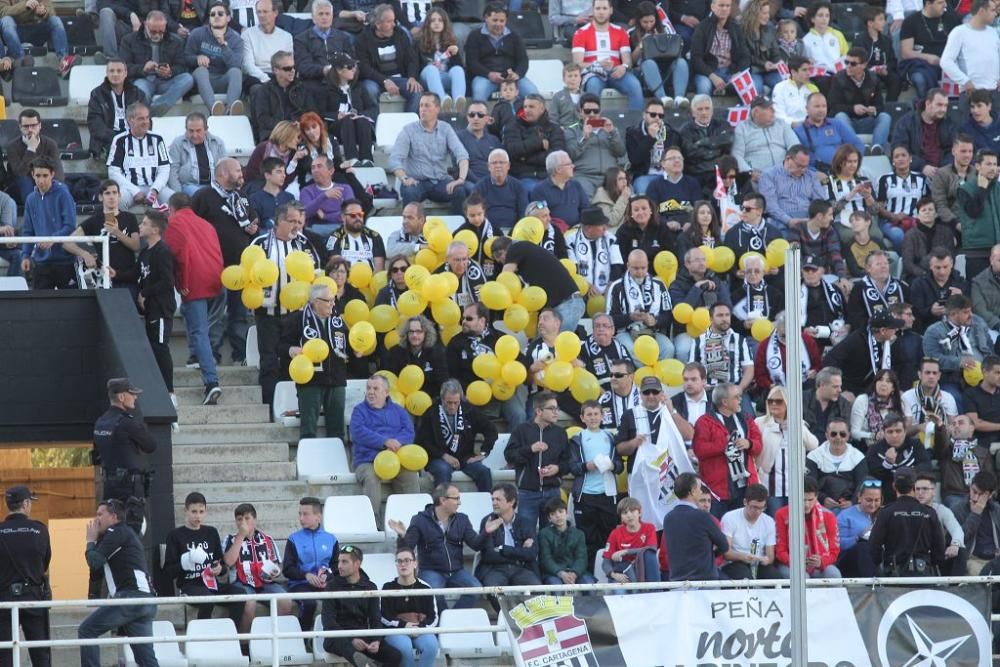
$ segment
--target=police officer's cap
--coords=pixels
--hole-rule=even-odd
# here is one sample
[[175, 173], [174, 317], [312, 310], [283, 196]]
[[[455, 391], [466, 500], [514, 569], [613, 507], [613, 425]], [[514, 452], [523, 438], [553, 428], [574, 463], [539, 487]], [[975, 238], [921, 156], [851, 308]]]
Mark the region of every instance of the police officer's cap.
[[139, 395], [143, 390], [133, 385], [127, 377], [123, 377], [121, 378], [113, 378], [108, 380], [107, 385], [108, 392], [113, 394], [128, 393]]
[[23, 485], [19, 485], [7, 489], [5, 493], [5, 500], [9, 507], [18, 505], [24, 501], [29, 499], [33, 500], [37, 500], [28, 487]]

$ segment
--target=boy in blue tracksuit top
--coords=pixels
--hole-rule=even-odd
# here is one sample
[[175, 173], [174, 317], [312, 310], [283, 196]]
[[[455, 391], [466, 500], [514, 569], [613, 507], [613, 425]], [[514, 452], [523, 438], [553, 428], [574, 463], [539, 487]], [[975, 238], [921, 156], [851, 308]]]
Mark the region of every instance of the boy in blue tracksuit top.
[[[305, 497], [300, 500], [298, 518], [302, 528], [290, 535], [287, 542], [283, 564], [283, 574], [288, 579], [288, 592], [320, 592], [325, 590], [328, 576], [336, 569], [336, 559], [338, 551], [338, 542], [336, 536], [322, 529], [322, 501], [314, 497]], [[298, 600], [300, 625], [303, 631], [311, 630], [317, 605], [316, 599]]]
[[[22, 232], [24, 236], [69, 236], [76, 229], [76, 208], [72, 195], [64, 184], [55, 180], [56, 165], [51, 158], [40, 156], [33, 161], [31, 172], [36, 187], [26, 198]], [[22, 248], [21, 263], [22, 274], [32, 273], [32, 288], [37, 289], [66, 289], [76, 286], [74, 257], [65, 251], [63, 244], [38, 243], [25, 243]]]
[[[404, 408], [394, 403], [388, 396], [389, 388], [388, 379], [375, 375], [368, 379], [366, 387], [366, 399], [354, 407], [350, 422], [350, 434], [352, 445], [352, 456], [355, 475], [364, 493], [370, 499], [377, 518], [381, 515], [381, 481], [375, 474], [373, 463], [377, 455], [384, 450], [397, 451], [402, 446], [414, 442], [415, 434], [411, 418]], [[417, 473], [400, 469], [399, 473], [392, 481], [393, 493], [418, 493], [419, 489]]]

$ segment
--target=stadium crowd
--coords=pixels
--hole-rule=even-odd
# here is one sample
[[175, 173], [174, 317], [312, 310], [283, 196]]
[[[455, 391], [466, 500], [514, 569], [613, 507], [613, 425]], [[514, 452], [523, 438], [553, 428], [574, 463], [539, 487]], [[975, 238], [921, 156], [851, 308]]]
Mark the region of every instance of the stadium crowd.
[[[309, 21], [274, 3], [99, 1], [91, 10], [107, 70], [88, 103], [89, 152], [108, 172], [97, 190], [100, 212], [79, 221], [56, 145], [35, 109], [19, 111], [20, 135], [6, 147], [10, 188], [0, 194], [0, 236], [109, 235], [113, 284], [133, 294], [167, 389], [174, 393], [170, 338], [178, 293], [192, 366], [201, 369], [205, 405], [218, 403], [223, 347], [234, 364], [245, 364], [248, 326], [255, 324], [263, 400], [270, 404], [291, 363], [312, 339], [325, 340], [331, 352], [298, 387], [301, 438], [316, 437], [321, 413], [328, 436], [349, 439], [353, 470], [378, 515], [383, 501], [376, 456], [416, 442], [429, 454], [424, 472], [403, 471], [392, 480], [393, 493], [433, 486], [433, 503], [405, 524], [394, 522], [398, 576], [387, 588], [593, 582], [599, 573], [615, 582], [785, 577], [789, 570], [789, 447], [804, 449], [807, 572], [817, 577], [980, 573], [1000, 554], [996, 467], [1000, 461], [1000, 217], [998, 87], [1000, 83], [1000, 1], [903, 0], [848, 13], [830, 2], [551, 0], [547, 12], [557, 39], [571, 48], [560, 91], [547, 100], [528, 77], [527, 37], [507, 22], [514, 8], [490, 2], [476, 25], [455, 21], [451, 3], [312, 0]], [[183, 594], [277, 591], [371, 590], [361, 550], [321, 530], [322, 502], [304, 497], [284, 555], [257, 526], [254, 506], [237, 507], [235, 532], [225, 538], [203, 522], [207, 496], [193, 492], [167, 546], [166, 567]], [[435, 250], [434, 273], [455, 276], [452, 308], [420, 307], [369, 351], [354, 344], [348, 309], [355, 300], [403, 311], [412, 272], [435, 244], [432, 207], [461, 215], [474, 243], [457, 239]], [[513, 356], [525, 372], [503, 397], [472, 398], [478, 359], [505, 346], [506, 318], [480, 292], [512, 277], [516, 288], [541, 287], [543, 298]], [[0, 0], [1, 76], [32, 64], [21, 43], [49, 41], [67, 77], [76, 63], [49, 0]], [[10, 275], [29, 274], [33, 289], [72, 288], [100, 261], [84, 244], [27, 243], [0, 249]], [[434, 626], [444, 598], [327, 600], [321, 612], [325, 629]], [[326, 650], [349, 658], [360, 653], [386, 664], [431, 664], [438, 648], [432, 634], [381, 640], [326, 639]], [[254, 307], [221, 277], [252, 245], [279, 270]], [[600, 387], [594, 401], [545, 380], [565, 331], [579, 337], [572, 365], [593, 375]], [[257, 145], [245, 166], [232, 158], [208, 118], [247, 114]], [[403, 127], [383, 156], [375, 147], [375, 126], [384, 100], [397, 99], [419, 119]], [[299, 251], [331, 279], [310, 285], [305, 305], [291, 308], [289, 256]], [[416, 365], [434, 402], [416, 415], [394, 398], [396, 376]], [[475, 527], [461, 511], [455, 470], [492, 495], [493, 512]], [[168, 146], [154, 125], [192, 91], [206, 104], [185, 117], [185, 132]], [[786, 304], [780, 248], [789, 242], [802, 250], [800, 296]], [[788, 442], [786, 383], [801, 382], [805, 390], [801, 443]], [[496, 484], [486, 460], [498, 438], [498, 422], [511, 434], [503, 455], [517, 482]], [[801, 312], [801, 369], [786, 368], [786, 309]], [[365, 224], [380, 199], [402, 208], [399, 228], [384, 236]], [[634, 120], [624, 127], [605, 112], [607, 87], [623, 95]], [[367, 380], [365, 396], [344, 420], [347, 379]], [[367, 294], [347, 280], [358, 264], [383, 277]], [[103, 506], [92, 536], [98, 549], [119, 508]], [[394, 179], [395, 192], [361, 178], [378, 161]], [[243, 631], [249, 628], [256, 605], [240, 603], [225, 610]], [[311, 629], [315, 603], [280, 607]], [[481, 554], [474, 573], [464, 568], [463, 545]], [[31, 508], [20, 491], [6, 500], [12, 513]], [[667, 378], [656, 363], [672, 360], [683, 369]], [[515, 231], [525, 217], [533, 218], [534, 239]], [[696, 308], [708, 314], [701, 327], [690, 324]], [[112, 558], [87, 551], [92, 568]]]

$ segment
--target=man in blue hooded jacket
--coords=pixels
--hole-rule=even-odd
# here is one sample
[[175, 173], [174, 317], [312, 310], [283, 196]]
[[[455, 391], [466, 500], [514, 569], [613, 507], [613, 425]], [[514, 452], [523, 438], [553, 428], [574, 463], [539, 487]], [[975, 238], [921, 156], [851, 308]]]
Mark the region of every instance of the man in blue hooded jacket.
[[[72, 195], [64, 184], [54, 180], [57, 164], [50, 158], [42, 156], [32, 162], [31, 172], [35, 185], [34, 191], [26, 197], [22, 234], [26, 236], [69, 236], [76, 229], [76, 208]], [[66, 252], [62, 244], [44, 243], [25, 243], [22, 248], [21, 270], [22, 274], [32, 273], [32, 285], [34, 289], [68, 289], [76, 286], [74, 256]]]
[[[321, 592], [326, 589], [327, 579], [337, 568], [338, 541], [336, 536], [322, 529], [322, 500], [314, 497], [303, 497], [299, 504], [298, 519], [302, 528], [289, 535], [283, 561], [283, 574], [288, 579], [288, 592]], [[317, 603], [315, 599], [298, 600], [300, 626], [304, 632], [312, 629]]]

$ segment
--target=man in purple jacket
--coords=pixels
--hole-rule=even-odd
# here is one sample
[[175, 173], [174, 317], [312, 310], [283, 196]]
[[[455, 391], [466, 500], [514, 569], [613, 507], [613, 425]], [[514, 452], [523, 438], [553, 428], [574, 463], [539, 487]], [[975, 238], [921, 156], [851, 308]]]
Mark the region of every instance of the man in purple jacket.
[[[362, 486], [363, 493], [369, 497], [380, 525], [382, 496], [381, 481], [375, 474], [373, 463], [376, 456], [384, 449], [396, 452], [404, 445], [413, 443], [415, 435], [410, 416], [403, 407], [393, 403], [389, 397], [389, 384], [386, 378], [376, 375], [367, 380], [365, 401], [354, 407], [350, 422], [350, 433], [352, 445], [352, 456], [356, 477]], [[418, 474], [401, 469], [398, 475], [391, 483], [393, 493], [419, 493]]]

